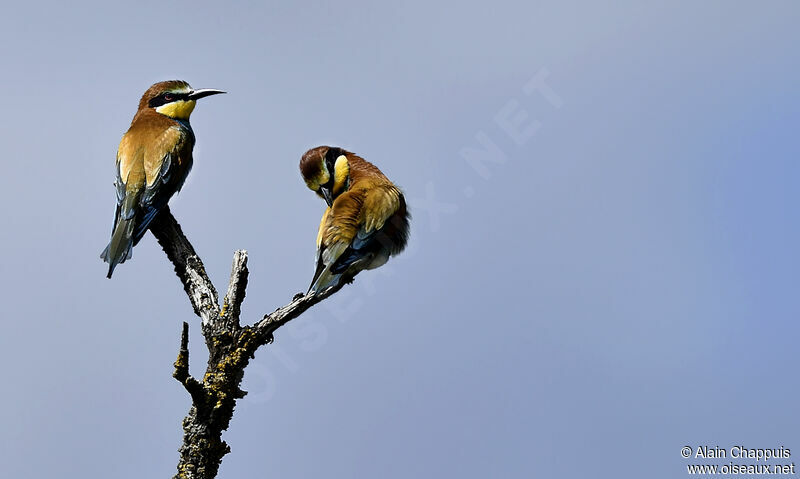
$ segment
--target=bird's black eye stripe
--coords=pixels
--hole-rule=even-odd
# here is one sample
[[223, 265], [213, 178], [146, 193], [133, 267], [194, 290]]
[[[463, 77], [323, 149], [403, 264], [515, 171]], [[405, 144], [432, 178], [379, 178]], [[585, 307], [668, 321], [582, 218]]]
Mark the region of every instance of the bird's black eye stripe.
[[325, 158], [325, 163], [330, 175], [328, 185], [331, 189], [333, 187], [335, 166], [336, 159], [345, 153], [341, 148], [336, 147], [328, 148]]
[[148, 102], [148, 106], [152, 108], [158, 107], [165, 104], [180, 100], [185, 100], [189, 98], [189, 93], [183, 93], [167, 92], [159, 95], [155, 97]]
[[330, 165], [334, 164], [336, 160], [339, 156], [344, 154], [342, 149], [337, 147], [333, 147], [328, 149], [326, 156], [326, 162]]

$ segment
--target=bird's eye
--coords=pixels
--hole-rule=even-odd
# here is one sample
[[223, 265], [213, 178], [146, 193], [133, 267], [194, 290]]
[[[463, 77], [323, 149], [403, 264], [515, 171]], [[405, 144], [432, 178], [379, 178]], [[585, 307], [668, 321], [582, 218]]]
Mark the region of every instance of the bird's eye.
[[165, 100], [169, 102], [174, 100], [174, 96], [171, 94], [165, 94], [164, 97]]

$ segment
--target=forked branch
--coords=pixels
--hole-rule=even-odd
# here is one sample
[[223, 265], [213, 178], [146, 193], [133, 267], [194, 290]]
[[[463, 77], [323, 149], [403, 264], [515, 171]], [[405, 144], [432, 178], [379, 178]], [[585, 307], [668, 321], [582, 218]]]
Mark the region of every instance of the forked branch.
[[150, 229], [174, 266], [175, 272], [182, 283], [196, 314], [201, 318], [203, 335], [209, 352], [208, 364], [202, 383], [189, 374], [188, 324], [183, 322], [180, 347], [173, 375], [189, 393], [192, 399], [192, 406], [183, 422], [184, 435], [177, 472], [173, 479], [210, 479], [215, 478], [222, 458], [231, 449], [221, 438], [222, 432], [228, 428], [237, 400], [247, 393], [239, 389], [245, 369], [259, 347], [272, 341], [275, 330], [299, 316], [308, 309], [340, 290], [340, 285], [317, 294], [307, 295], [299, 294], [288, 304], [265, 316], [253, 326], [241, 326], [239, 317], [248, 282], [247, 253], [243, 249], [235, 252], [227, 293], [220, 309], [217, 291], [207, 275], [203, 264], [168, 208], [164, 209], [153, 222]]

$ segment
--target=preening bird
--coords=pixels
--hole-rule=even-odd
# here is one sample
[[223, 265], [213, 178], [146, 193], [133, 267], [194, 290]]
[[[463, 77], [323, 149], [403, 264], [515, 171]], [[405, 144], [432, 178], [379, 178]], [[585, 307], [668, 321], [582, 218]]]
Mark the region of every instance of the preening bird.
[[319, 146], [306, 152], [300, 162], [300, 171], [308, 187], [327, 202], [328, 207], [323, 214], [317, 239], [316, 270], [308, 292], [321, 292], [342, 282], [349, 282], [362, 270], [377, 268], [387, 262], [390, 256], [399, 254], [406, 247], [409, 230], [409, 215], [403, 194], [376, 166], [356, 155], [337, 147]]
[[129, 128], [123, 136], [118, 149], [116, 160], [117, 173], [115, 182], [117, 201], [111, 240], [100, 256], [109, 266], [107, 277], [111, 278], [115, 266], [132, 257], [132, 249], [144, 235], [154, 218], [167, 204], [172, 195], [180, 190], [192, 166], [192, 150], [196, 139], [188, 121], [197, 100], [204, 97], [225, 92], [213, 89], [193, 89], [184, 81], [175, 80], [156, 83], [145, 92]]

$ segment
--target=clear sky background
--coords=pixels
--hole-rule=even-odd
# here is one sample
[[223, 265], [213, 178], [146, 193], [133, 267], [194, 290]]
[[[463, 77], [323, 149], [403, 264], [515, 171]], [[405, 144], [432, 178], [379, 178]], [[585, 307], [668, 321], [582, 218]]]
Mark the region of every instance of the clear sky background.
[[[234, 451], [224, 459], [219, 477], [677, 478], [686, 476], [682, 446], [788, 447], [800, 458], [798, 245], [800, 78], [797, 2], [618, 2], [615, 8], [591, 2], [297, 2], [282, 4], [199, 2], [47, 2], [5, 4], [0, 21], [1, 262], [2, 300], [0, 427], [0, 476], [9, 478], [172, 477], [190, 397], [171, 376], [182, 320], [191, 322], [191, 371], [202, 376], [206, 358], [198, 321], [164, 254], [149, 234], [109, 281], [98, 255], [108, 241], [112, 220], [115, 151], [144, 90], [155, 81], [180, 78], [199, 88], [220, 88], [230, 93], [201, 100], [191, 118], [197, 140], [194, 171], [171, 207], [220, 290], [225, 288], [234, 249], [249, 250], [251, 278], [241, 320], [250, 324], [306, 288], [312, 276], [315, 234], [325, 204], [305, 188], [296, 166], [304, 150], [324, 143], [344, 147], [375, 163], [405, 191], [414, 218], [409, 250], [279, 331], [274, 345], [260, 349], [242, 385], [247, 391], [224, 438]], [[491, 152], [470, 163], [463, 158], [488, 147]]]

